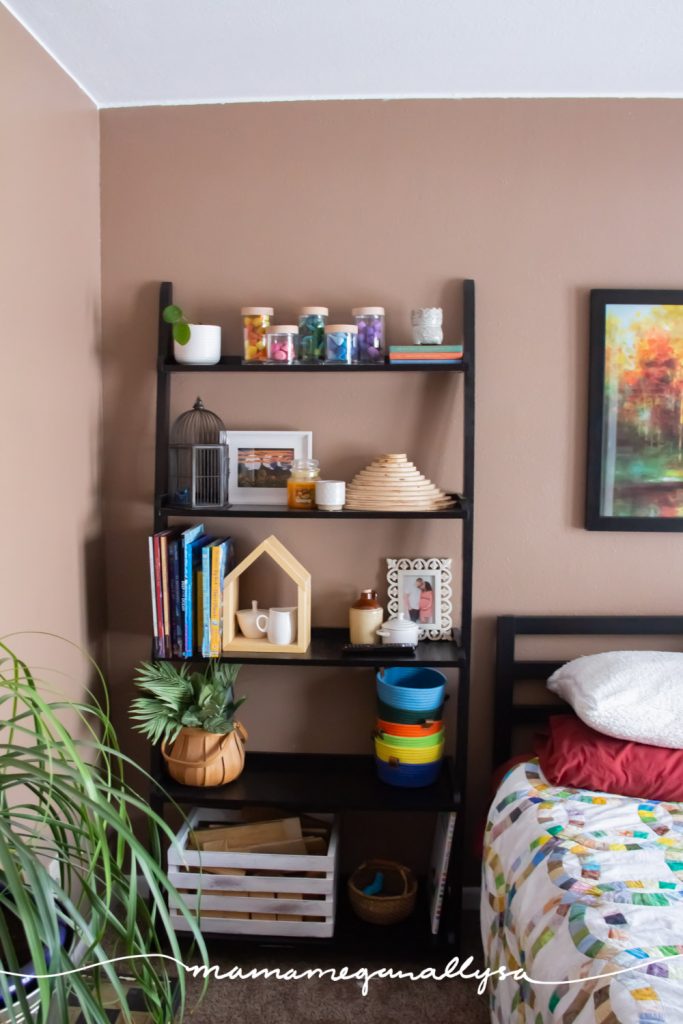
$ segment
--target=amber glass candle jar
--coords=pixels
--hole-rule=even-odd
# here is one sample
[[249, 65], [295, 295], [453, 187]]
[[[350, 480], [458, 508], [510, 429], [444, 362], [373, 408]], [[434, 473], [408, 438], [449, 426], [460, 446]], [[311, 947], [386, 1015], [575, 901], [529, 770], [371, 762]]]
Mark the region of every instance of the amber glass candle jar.
[[288, 508], [293, 509], [315, 509], [315, 483], [319, 476], [319, 461], [315, 459], [295, 459], [292, 464], [291, 475], [287, 482], [288, 500]]

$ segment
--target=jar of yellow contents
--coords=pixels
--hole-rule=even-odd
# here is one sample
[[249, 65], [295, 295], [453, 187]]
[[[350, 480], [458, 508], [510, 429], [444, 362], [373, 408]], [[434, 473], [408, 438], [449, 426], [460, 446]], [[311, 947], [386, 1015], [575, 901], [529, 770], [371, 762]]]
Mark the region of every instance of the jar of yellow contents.
[[266, 331], [270, 324], [270, 320], [275, 310], [271, 307], [257, 307], [242, 307], [241, 312], [243, 323], [244, 355], [244, 361], [251, 363], [266, 362], [267, 358]]
[[315, 483], [319, 476], [319, 461], [315, 459], [302, 459], [293, 459], [291, 474], [287, 482], [288, 500], [288, 508], [298, 510], [315, 508]]

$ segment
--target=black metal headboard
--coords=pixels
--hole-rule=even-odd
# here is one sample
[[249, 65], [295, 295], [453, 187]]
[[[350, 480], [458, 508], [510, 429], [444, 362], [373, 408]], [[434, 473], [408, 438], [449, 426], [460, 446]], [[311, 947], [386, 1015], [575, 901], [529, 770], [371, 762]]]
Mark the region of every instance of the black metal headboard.
[[520, 660], [516, 658], [516, 639], [521, 636], [629, 636], [634, 637], [683, 635], [683, 616], [500, 616], [497, 620], [497, 638], [494, 741], [493, 746], [494, 765], [499, 765], [511, 756], [513, 731], [518, 726], [544, 723], [551, 714], [570, 709], [566, 705], [515, 702], [515, 684], [521, 681], [546, 680], [564, 661]]

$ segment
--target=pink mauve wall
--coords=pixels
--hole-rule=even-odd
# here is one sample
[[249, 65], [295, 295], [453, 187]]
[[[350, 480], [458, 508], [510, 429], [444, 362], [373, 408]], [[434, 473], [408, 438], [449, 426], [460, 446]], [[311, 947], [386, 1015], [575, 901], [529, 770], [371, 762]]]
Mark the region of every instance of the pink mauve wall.
[[[2, 296], [2, 342], [0, 346], [0, 463], [2, 479], [0, 522], [2, 586], [0, 590], [0, 634], [38, 630], [56, 633], [98, 655], [105, 622], [101, 516], [101, 439], [99, 121], [96, 107], [4, 7], [0, 6], [0, 120], [2, 157], [0, 161], [0, 292]], [[11, 642], [32, 665], [51, 665], [65, 673], [57, 682], [80, 699], [89, 668], [82, 655], [64, 645], [14, 636]]]
[[[125, 708], [133, 665], [148, 654], [149, 614], [145, 539], [151, 525], [157, 281], [173, 279], [178, 300], [196, 319], [223, 324], [225, 351], [238, 352], [237, 314], [241, 303], [269, 303], [289, 319], [299, 304], [326, 303], [337, 319], [358, 303], [386, 304], [394, 340], [405, 340], [412, 305], [444, 304], [450, 340], [457, 340], [460, 281], [473, 276], [477, 285], [478, 384], [474, 611], [476, 624], [470, 738], [475, 813], [487, 800], [495, 615], [508, 612], [678, 612], [683, 604], [677, 535], [591, 534], [582, 529], [586, 416], [588, 290], [592, 287], [679, 286], [683, 278], [680, 103], [667, 101], [493, 101], [333, 102], [113, 110], [101, 114], [106, 516], [109, 619], [113, 677]], [[281, 383], [270, 374], [261, 381], [208, 378], [178, 386], [176, 412], [189, 405], [197, 393], [233, 427], [312, 427], [325, 474], [349, 477], [379, 451], [407, 451], [442, 487], [460, 484], [450, 449], [459, 442], [458, 380], [289, 377]], [[365, 750], [372, 711], [372, 679], [364, 674], [250, 670], [243, 675], [251, 700], [244, 710], [256, 748]], [[383, 556], [454, 553], [452, 531], [438, 523], [274, 523], [271, 527], [313, 571], [316, 621], [341, 623], [356, 588], [381, 582]], [[233, 523], [242, 552], [266, 533], [268, 523]]]

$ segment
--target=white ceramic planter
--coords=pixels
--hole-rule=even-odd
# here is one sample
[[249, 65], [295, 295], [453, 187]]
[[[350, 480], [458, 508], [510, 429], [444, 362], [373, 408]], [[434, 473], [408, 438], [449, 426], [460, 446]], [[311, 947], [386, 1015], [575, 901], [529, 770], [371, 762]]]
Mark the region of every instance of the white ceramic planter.
[[212, 365], [218, 363], [221, 357], [221, 327], [216, 325], [204, 325], [190, 324], [191, 337], [186, 345], [181, 345], [174, 341], [173, 345], [175, 362], [194, 365]]

